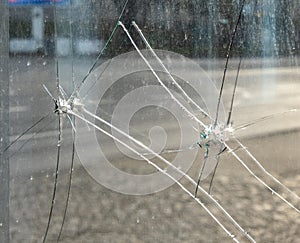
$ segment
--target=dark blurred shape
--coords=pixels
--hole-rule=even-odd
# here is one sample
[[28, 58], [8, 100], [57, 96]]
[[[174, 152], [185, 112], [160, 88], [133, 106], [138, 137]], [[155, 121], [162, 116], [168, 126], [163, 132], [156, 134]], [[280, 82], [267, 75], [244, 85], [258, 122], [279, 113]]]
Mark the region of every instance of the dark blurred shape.
[[4, 243], [9, 242], [9, 183], [10, 177], [9, 166], [8, 151], [5, 151], [5, 149], [8, 145], [9, 141], [9, 89], [8, 66], [8, 49], [8, 41], [9, 43], [8, 34], [9, 29], [8, 22], [8, 8], [5, 0], [1, 0], [0, 3], [1, 14], [0, 17], [0, 33], [1, 31], [0, 40], [0, 103], [0, 118], [1, 122], [0, 129], [0, 196], [0, 242]]

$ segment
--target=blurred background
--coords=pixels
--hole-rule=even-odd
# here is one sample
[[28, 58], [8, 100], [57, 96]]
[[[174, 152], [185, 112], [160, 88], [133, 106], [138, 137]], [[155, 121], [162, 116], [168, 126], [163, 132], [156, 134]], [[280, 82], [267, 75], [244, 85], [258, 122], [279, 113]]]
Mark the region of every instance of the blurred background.
[[[55, 49], [58, 55], [69, 55], [71, 51], [70, 44], [72, 38], [75, 53], [96, 53], [109, 36], [122, 7], [122, 2], [109, 0], [99, 1], [56, 1], [57, 40], [55, 45], [53, 40], [54, 32], [54, 24], [53, 7], [50, 1], [32, 1], [10, 0], [9, 5], [10, 53], [40, 52], [53, 55]], [[163, 1], [153, 0], [146, 3], [139, 1], [129, 1], [130, 8], [124, 14], [125, 23], [135, 20], [143, 30], [144, 34], [149, 37], [149, 41], [157, 48], [166, 49], [180, 53], [190, 57], [224, 57], [229, 39], [235, 26], [240, 7], [242, 1], [234, 0], [219, 1], [215, 0], [198, 2], [194, 1]], [[282, 0], [278, 1], [264, 1], [254, 0], [245, 2], [238, 34], [235, 40], [236, 44], [232, 54], [237, 55], [241, 52], [247, 57], [260, 56], [289, 56], [298, 54], [300, 40], [299, 35], [300, 23], [299, 2]], [[115, 38], [112, 42], [108, 51], [111, 55], [120, 54], [120, 49], [127, 50], [128, 41], [124, 43], [123, 38]], [[70, 33], [70, 19], [74, 27]]]
[[[219, 92], [228, 48], [243, 3], [243, 8], [230, 56], [222, 102], [227, 115], [240, 59], [241, 63], [232, 119], [234, 127], [250, 123], [266, 116], [277, 114], [235, 134], [266, 168], [296, 193], [300, 194], [299, 132], [300, 76], [299, 64], [300, 44], [300, 2], [295, 0], [209, 0], [205, 1], [183, 0], [129, 0], [121, 19], [141, 49], [146, 48], [130, 21], [136, 21], [153, 48], [174, 52], [190, 59], [200, 67], [199, 79], [204, 72]], [[51, 202], [56, 161], [58, 128], [57, 115], [53, 113], [54, 103], [41, 85], [47, 86], [53, 96], [57, 97], [56, 76], [69, 96], [75, 86], [82, 81], [107, 41], [123, 8], [124, 1], [110, 0], [1, 0], [1, 28], [1, 152], [12, 141], [43, 117], [51, 114], [27, 133], [7, 151], [1, 155], [1, 180], [0, 242], [41, 242], [46, 228]], [[76, 154], [70, 201], [60, 242], [228, 242], [232, 241], [204, 211], [176, 185], [157, 193], [144, 196], [123, 195], [98, 184], [83, 167]], [[300, 216], [262, 186], [238, 164], [231, 154], [227, 153], [222, 158], [215, 180], [213, 195], [258, 242], [297, 242], [299, 236]], [[161, 126], [168, 136], [166, 147], [170, 149], [178, 149], [181, 136], [180, 124], [172, 116], [159, 109], [139, 111], [131, 120], [130, 132], [147, 144], [154, 142], [149, 137], [149, 129], [153, 126]], [[65, 117], [63, 123], [63, 137], [58, 187], [53, 216], [47, 242], [55, 242], [61, 226], [67, 193], [72, 150], [72, 127]], [[140, 79], [145, 86], [153, 84], [153, 76], [142, 72], [140, 76], [126, 75], [99, 102], [99, 113], [110, 122], [115, 105], [129, 92], [140, 86]], [[102, 137], [101, 142], [112, 164], [120, 170], [134, 174], [148, 174], [153, 172], [145, 163], [125, 155], [114, 145], [114, 141]], [[112, 58], [134, 50], [133, 46], [121, 28], [117, 28], [116, 32], [95, 66], [102, 67]], [[209, 207], [242, 242], [247, 241], [208, 200], [200, 197]], [[299, 200], [266, 178], [264, 173], [254, 167], [253, 169], [293, 203], [299, 206]], [[188, 172], [196, 180], [205, 152], [199, 150], [193, 165]], [[178, 70], [187, 73], [191, 70], [179, 66]], [[239, 150], [243, 159], [250, 162], [249, 158]], [[192, 139], [184, 146], [188, 147], [196, 141]], [[172, 160], [175, 155], [166, 154], [166, 158]], [[93, 154], [87, 143], [86, 153]], [[210, 99], [217, 100], [217, 95], [212, 95]], [[167, 95], [161, 99], [171, 100]], [[182, 182], [192, 191], [187, 182]]]

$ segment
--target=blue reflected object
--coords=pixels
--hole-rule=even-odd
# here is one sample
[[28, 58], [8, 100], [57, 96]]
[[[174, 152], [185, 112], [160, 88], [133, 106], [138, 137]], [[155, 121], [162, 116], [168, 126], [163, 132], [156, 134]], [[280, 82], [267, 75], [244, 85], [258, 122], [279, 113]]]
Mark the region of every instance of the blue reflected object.
[[67, 5], [69, 2], [69, 0], [8, 0], [8, 5], [10, 6], [14, 6], [33, 5]]

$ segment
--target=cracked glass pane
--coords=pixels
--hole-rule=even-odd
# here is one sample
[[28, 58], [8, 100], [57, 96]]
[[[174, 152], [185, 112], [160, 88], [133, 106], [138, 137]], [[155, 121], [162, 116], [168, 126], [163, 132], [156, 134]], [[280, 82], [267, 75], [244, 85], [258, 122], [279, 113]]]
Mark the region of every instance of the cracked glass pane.
[[[1, 48], [1, 118], [10, 122], [1, 124], [1, 175], [9, 180], [9, 185], [1, 180], [5, 192], [9, 192], [9, 221], [2, 205], [0, 213], [5, 222], [0, 222], [0, 241], [23, 242], [167, 242], [295, 242], [299, 237], [300, 191], [298, 187], [300, 170], [298, 148], [300, 139], [298, 94], [300, 6], [297, 1], [273, 0], [184, 1], [174, 0], [163, 1], [61, 0], [56, 1], [10, 0], [4, 2], [9, 11], [1, 27], [9, 37], [6, 48]], [[2, 197], [3, 205], [8, 202], [8, 197]], [[9, 161], [9, 170], [4, 161]]]

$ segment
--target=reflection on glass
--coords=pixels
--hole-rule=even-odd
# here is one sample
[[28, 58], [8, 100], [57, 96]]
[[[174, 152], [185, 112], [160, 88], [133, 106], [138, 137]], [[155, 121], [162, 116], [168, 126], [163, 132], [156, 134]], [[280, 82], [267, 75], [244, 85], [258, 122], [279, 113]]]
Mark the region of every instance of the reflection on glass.
[[5, 148], [9, 152], [10, 170], [10, 242], [58, 241], [147, 242], [157, 241], [188, 242], [253, 241], [292, 242], [299, 238], [299, 169], [297, 148], [299, 142], [298, 71], [299, 39], [299, 5], [298, 1], [274, 0], [188, 1], [73, 1], [9, 1], [9, 89], [10, 145]]

